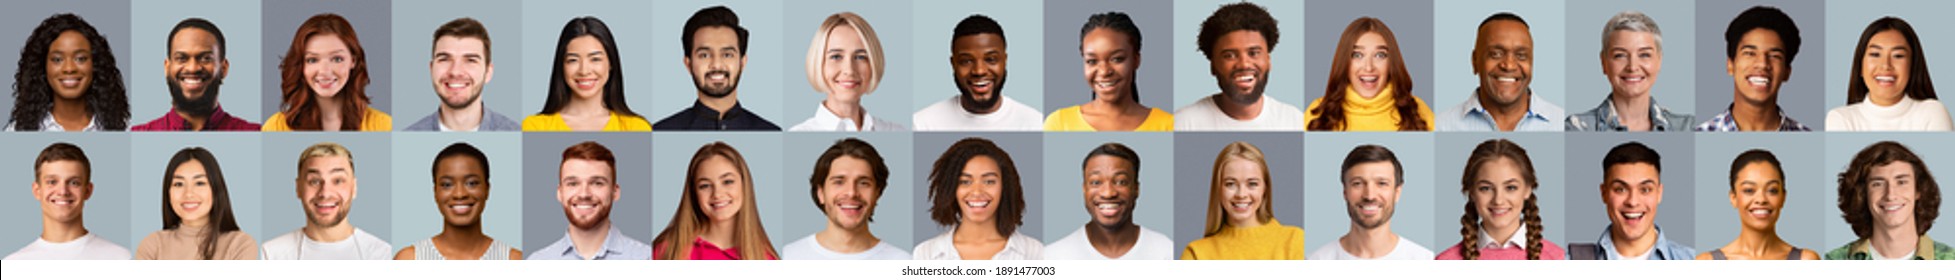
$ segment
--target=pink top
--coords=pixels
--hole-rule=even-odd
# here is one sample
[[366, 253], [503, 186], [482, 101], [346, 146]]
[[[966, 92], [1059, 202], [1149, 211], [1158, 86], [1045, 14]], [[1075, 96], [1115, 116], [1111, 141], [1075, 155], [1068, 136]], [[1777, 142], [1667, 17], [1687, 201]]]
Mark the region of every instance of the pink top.
[[[685, 259], [688, 260], [742, 260], [736, 247], [721, 248], [701, 238], [695, 238], [694, 242], [689, 254]], [[664, 255], [664, 244], [654, 245], [654, 256]], [[778, 258], [775, 256], [770, 256], [766, 259], [773, 260]]]
[[[1506, 248], [1495, 248], [1483, 246], [1479, 250], [1479, 259], [1484, 260], [1527, 260], [1527, 249], [1523, 246], [1510, 246]], [[1543, 248], [1540, 259], [1545, 260], [1566, 260], [1564, 249], [1551, 241], [1543, 240]], [[1437, 255], [1435, 259], [1440, 260], [1463, 260], [1462, 252], [1463, 248], [1462, 244], [1457, 243]]]

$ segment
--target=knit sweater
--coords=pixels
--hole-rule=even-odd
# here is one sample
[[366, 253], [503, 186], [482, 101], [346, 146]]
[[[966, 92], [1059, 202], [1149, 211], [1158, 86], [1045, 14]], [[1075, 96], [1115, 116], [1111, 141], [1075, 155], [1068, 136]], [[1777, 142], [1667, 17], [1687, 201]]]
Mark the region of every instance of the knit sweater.
[[1273, 219], [1268, 223], [1253, 227], [1224, 227], [1220, 232], [1189, 243], [1180, 257], [1184, 260], [1300, 260], [1304, 258], [1303, 244], [1304, 240], [1304, 230], [1298, 227], [1284, 225]]
[[[1343, 127], [1338, 131], [1399, 131], [1400, 115], [1395, 106], [1394, 87], [1388, 84], [1376, 95], [1371, 98], [1365, 98], [1353, 88], [1347, 86], [1343, 92]], [[1414, 96], [1413, 100], [1417, 107], [1417, 114], [1425, 124], [1426, 131], [1430, 131], [1436, 127], [1433, 111], [1426, 103]], [[1324, 98], [1319, 98], [1311, 103], [1306, 110], [1304, 121], [1306, 126], [1317, 118], [1322, 117], [1318, 107], [1323, 105]]]
[[[1493, 248], [1482, 246], [1479, 250], [1478, 260], [1527, 260], [1527, 248], [1523, 246], [1510, 246], [1506, 248]], [[1540, 258], [1542, 260], [1566, 260], [1566, 254], [1563, 248], [1548, 240], [1542, 240], [1543, 247]], [[1437, 255], [1435, 259], [1440, 260], [1463, 260], [1463, 243], [1457, 243]]]

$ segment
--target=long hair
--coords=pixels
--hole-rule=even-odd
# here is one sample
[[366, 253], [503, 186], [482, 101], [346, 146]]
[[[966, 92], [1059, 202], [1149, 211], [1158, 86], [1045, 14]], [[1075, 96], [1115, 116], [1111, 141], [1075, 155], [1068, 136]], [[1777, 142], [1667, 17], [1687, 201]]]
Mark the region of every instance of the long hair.
[[[322, 114], [314, 104], [320, 102], [340, 102], [341, 130], [353, 131], [361, 128], [366, 110], [371, 102], [365, 91], [370, 82], [366, 53], [353, 27], [345, 18], [333, 13], [323, 13], [311, 17], [300, 25], [292, 40], [290, 47], [280, 61], [282, 102], [285, 125], [295, 130], [322, 130]], [[308, 84], [304, 71], [305, 55], [309, 41], [316, 36], [333, 36], [343, 41], [351, 55], [353, 65], [349, 71], [344, 85], [335, 100], [320, 100]]]
[[1237, 141], [1226, 145], [1216, 157], [1214, 162], [1206, 216], [1204, 227], [1203, 237], [1209, 237], [1218, 234], [1222, 229], [1232, 226], [1223, 207], [1226, 199], [1221, 187], [1223, 178], [1222, 173], [1228, 161], [1233, 160], [1247, 160], [1255, 163], [1261, 167], [1261, 174], [1265, 188], [1261, 198], [1262, 204], [1256, 211], [1256, 217], [1259, 222], [1266, 223], [1274, 220], [1271, 197], [1273, 197], [1273, 181], [1263, 152], [1255, 146], [1246, 142]]
[[683, 259], [690, 254], [692, 243], [709, 225], [710, 220], [695, 201], [696, 191], [691, 186], [693, 179], [701, 175], [698, 170], [706, 160], [716, 157], [724, 158], [736, 166], [743, 182], [742, 187], [744, 195], [742, 205], [734, 219], [734, 244], [730, 244], [737, 250], [741, 258], [747, 260], [767, 260], [777, 255], [763, 228], [757, 208], [751, 172], [741, 154], [731, 146], [723, 142], [714, 142], [701, 147], [692, 158], [687, 170], [680, 204], [672, 219], [654, 241], [655, 246], [663, 247], [656, 259], [665, 260]]
[[1405, 65], [1404, 57], [1407, 53], [1397, 42], [1393, 33], [1383, 21], [1370, 17], [1362, 17], [1355, 20], [1343, 31], [1332, 60], [1333, 63], [1321, 105], [1311, 110], [1310, 114], [1319, 116], [1306, 125], [1308, 130], [1317, 131], [1343, 130], [1347, 126], [1343, 107], [1345, 103], [1344, 90], [1350, 86], [1349, 77], [1353, 67], [1348, 56], [1353, 51], [1353, 46], [1359, 38], [1366, 34], [1377, 34], [1386, 41], [1387, 49], [1392, 52], [1388, 60], [1390, 64], [1386, 84], [1393, 89], [1394, 107], [1399, 117], [1398, 128], [1402, 131], [1424, 131], [1428, 130], [1418, 107], [1418, 102], [1413, 95], [1414, 83]]
[[928, 179], [930, 184], [927, 196], [932, 204], [928, 211], [932, 220], [939, 226], [945, 226], [959, 224], [962, 215], [956, 195], [960, 175], [972, 159], [981, 156], [995, 160], [1001, 174], [1001, 193], [997, 202], [998, 208], [994, 214], [998, 235], [1009, 236], [1022, 224], [1026, 205], [1020, 176], [1010, 155], [1004, 150], [988, 139], [972, 137], [963, 139], [953, 144], [932, 164]]
[[183, 219], [174, 212], [170, 195], [170, 181], [179, 166], [194, 159], [204, 167], [211, 192], [211, 204], [208, 216], [208, 222], [198, 249], [202, 259], [209, 260], [215, 256], [218, 239], [225, 234], [241, 230], [232, 213], [232, 206], [228, 197], [228, 189], [219, 163], [211, 152], [201, 147], [190, 147], [178, 151], [169, 161], [163, 174], [161, 199], [163, 223], [163, 230], [180, 229]]
[[1535, 174], [1535, 170], [1525, 149], [1517, 144], [1506, 139], [1493, 139], [1481, 143], [1471, 152], [1461, 177], [1462, 194], [1467, 196], [1461, 221], [1461, 254], [1463, 259], [1470, 260], [1478, 259], [1480, 246], [1479, 234], [1482, 230], [1478, 213], [1478, 206], [1471, 197], [1471, 192], [1476, 184], [1478, 171], [1495, 160], [1503, 158], [1510, 160], [1520, 171], [1521, 178], [1530, 191], [1523, 208], [1523, 225], [1527, 231], [1527, 260], [1539, 260], [1544, 248], [1543, 227], [1536, 195], [1531, 194], [1533, 190], [1538, 190], [1540, 185]]
[[640, 116], [630, 109], [625, 97], [621, 54], [613, 36], [607, 25], [596, 17], [585, 16], [573, 19], [566, 24], [561, 31], [554, 56], [548, 92], [543, 108], [538, 114], [556, 114], [571, 102], [573, 92], [564, 80], [568, 74], [562, 64], [565, 59], [568, 45], [573, 39], [589, 35], [602, 43], [610, 69], [603, 90], [602, 102], [605, 108], [615, 114], [635, 117]]
[[1869, 238], [1874, 234], [1874, 218], [1868, 207], [1870, 177], [1874, 167], [1900, 162], [1912, 164], [1916, 196], [1914, 203], [1914, 212], [1916, 227], [1915, 235], [1925, 235], [1932, 226], [1934, 219], [1938, 217], [1941, 198], [1938, 185], [1921, 157], [1902, 144], [1891, 141], [1883, 141], [1866, 147], [1855, 155], [1847, 167], [1848, 169], [1838, 175], [1838, 206], [1844, 218], [1858, 238], [1864, 239]]
[[1930, 77], [1929, 70], [1920, 39], [1909, 23], [1902, 19], [1894, 17], [1883, 17], [1869, 24], [1860, 37], [1852, 59], [1853, 65], [1850, 71], [1847, 104], [1856, 104], [1865, 100], [1869, 90], [1861, 70], [1863, 66], [1869, 42], [1875, 34], [1886, 31], [1896, 31], [1902, 35], [1909, 47], [1908, 69], [1909, 81], [1903, 86], [1905, 97], [1920, 100], [1930, 100], [1937, 99]]
[[[1128, 38], [1128, 42], [1132, 47], [1132, 53], [1137, 58], [1141, 56], [1142, 44], [1142, 34], [1135, 22], [1126, 13], [1114, 11], [1092, 15], [1083, 25], [1080, 31], [1080, 39], [1083, 43], [1087, 34], [1096, 29], [1104, 29], [1125, 34]], [[1140, 103], [1140, 96], [1138, 92], [1138, 82], [1128, 78], [1129, 98], [1136, 103]], [[1137, 66], [1129, 75], [1139, 77], [1138, 72], [1139, 70]]]
[[78, 32], [87, 40], [93, 52], [90, 62], [92, 66], [91, 82], [82, 97], [93, 119], [100, 128], [111, 131], [123, 131], [128, 127], [129, 106], [121, 72], [117, 67], [113, 52], [106, 38], [82, 18], [71, 13], [62, 13], [49, 17], [33, 30], [22, 49], [13, 87], [15, 102], [11, 115], [15, 131], [34, 131], [42, 129], [41, 123], [53, 108], [56, 97], [47, 81], [47, 59], [52, 43], [63, 33], [70, 31]]

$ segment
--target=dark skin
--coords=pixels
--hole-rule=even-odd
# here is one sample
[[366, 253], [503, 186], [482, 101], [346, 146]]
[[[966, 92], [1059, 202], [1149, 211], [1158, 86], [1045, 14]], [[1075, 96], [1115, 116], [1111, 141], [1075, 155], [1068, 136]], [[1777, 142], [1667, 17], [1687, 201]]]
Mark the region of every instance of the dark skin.
[[[971, 93], [974, 100], [987, 101], [1000, 99], [999, 90], [1006, 75], [1006, 65], [1008, 57], [1004, 38], [996, 34], [984, 33], [975, 35], [959, 37], [953, 40], [951, 62], [956, 85]], [[976, 104], [966, 103], [959, 103], [965, 111], [977, 114], [986, 114], [996, 112], [1001, 106], [999, 102], [994, 102], [988, 107], [980, 107]]]
[[1513, 131], [1529, 110], [1530, 85], [1532, 70], [1533, 42], [1527, 26], [1521, 22], [1509, 20], [1496, 20], [1482, 25], [1478, 30], [1477, 43], [1472, 55], [1474, 72], [1480, 77], [1479, 88], [1476, 92], [1481, 106], [1487, 111], [1501, 131]]
[[1087, 123], [1097, 131], [1132, 131], [1144, 123], [1151, 110], [1129, 97], [1134, 81], [1134, 71], [1138, 68], [1141, 61], [1139, 50], [1130, 44], [1127, 34], [1109, 29], [1101, 28], [1089, 32], [1081, 41], [1081, 51], [1084, 67], [1085, 80], [1096, 97], [1087, 103], [1080, 106], [1080, 111]]
[[[1096, 156], [1089, 159], [1084, 169], [1083, 196], [1086, 208], [1093, 218], [1084, 228], [1089, 241], [1099, 254], [1112, 258], [1124, 256], [1136, 245], [1141, 232], [1140, 227], [1134, 224], [1132, 216], [1139, 193], [1138, 175], [1133, 164], [1121, 158], [1112, 156]], [[1101, 206], [1107, 207], [1103, 212]]]
[[[486, 254], [494, 240], [482, 233], [481, 214], [489, 195], [489, 183], [483, 167], [475, 159], [462, 155], [441, 158], [436, 163], [434, 186], [434, 199], [445, 221], [442, 232], [431, 239], [444, 259], [455, 260], [475, 260]], [[416, 258], [414, 246], [407, 246], [396, 253], [395, 260], [412, 260]], [[522, 251], [512, 248], [508, 253], [511, 260], [522, 259]]]

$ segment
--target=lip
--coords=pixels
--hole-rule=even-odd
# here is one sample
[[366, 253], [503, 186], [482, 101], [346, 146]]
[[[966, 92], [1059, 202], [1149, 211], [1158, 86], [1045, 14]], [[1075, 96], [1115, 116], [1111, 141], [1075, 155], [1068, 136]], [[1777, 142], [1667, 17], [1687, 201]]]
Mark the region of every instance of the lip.
[[589, 90], [595, 88], [597, 79], [593, 78], [580, 78], [574, 80], [573, 85], [577, 88], [581, 90]]
[[340, 80], [338, 77], [328, 76], [319, 76], [312, 79], [313, 86], [319, 88], [332, 88], [336, 86]]
[[964, 204], [966, 207], [972, 209], [972, 210], [987, 209], [991, 206], [991, 202], [988, 198], [983, 200], [966, 200]]
[[1377, 75], [1358, 75], [1358, 81], [1360, 86], [1366, 88], [1378, 88], [1381, 82], [1381, 77]]
[[1359, 204], [1358, 209], [1360, 213], [1368, 215], [1376, 215], [1381, 213], [1383, 208], [1381, 204], [1372, 203], [1370, 204]]
[[1765, 218], [1770, 216], [1774, 211], [1770, 209], [1762, 208], [1751, 208], [1745, 213], [1748, 215], [1755, 218]]
[[1881, 210], [1885, 212], [1899, 212], [1903, 207], [1904, 209], [1905, 204], [1895, 203], [1891, 203], [1889, 204], [1881, 204]]
[[838, 79], [836, 80], [831, 80], [831, 85], [839, 89], [854, 89], [858, 88], [861, 84], [859, 80], [849, 79]]
[[731, 199], [726, 201], [718, 201], [709, 203], [708, 208], [715, 210], [720, 210], [726, 208], [732, 203]]
[[1118, 216], [1123, 208], [1124, 203], [1116, 202], [1099, 202], [1094, 205], [1095, 213], [1100, 216], [1107, 217], [1111, 217]]
[[729, 75], [725, 73], [714, 72], [706, 75], [705, 77], [707, 81], [720, 82], [726, 81]]
[[980, 80], [975, 80], [968, 83], [967, 85], [971, 90], [972, 92], [977, 93], [987, 94], [993, 91], [993, 81], [989, 79], [982, 79]]
[[1254, 202], [1241, 201], [1239, 202], [1233, 202], [1225, 206], [1239, 212], [1244, 212], [1253, 211]]
[[1619, 217], [1620, 217], [1626, 222], [1634, 224], [1638, 224], [1647, 218], [1647, 212], [1636, 211], [1634, 212], [1628, 211], [1618, 212]]
[[441, 84], [444, 88], [450, 91], [460, 91], [465, 89], [473, 84], [472, 82], [466, 79], [452, 78], [450, 79], [445, 79]]
[[1234, 74], [1234, 82], [1236, 87], [1245, 90], [1253, 89], [1259, 81], [1259, 71], [1251, 70], [1246, 70], [1242, 71], [1236, 71]]
[[1874, 77], [1877, 84], [1884, 86], [1891, 86], [1895, 85], [1897, 81], [1897, 77], [1893, 75], [1878, 75]]
[[473, 202], [466, 204], [452, 204], [448, 206], [449, 212], [458, 215], [464, 215], [472, 213], [475, 209]]
[[1121, 80], [1115, 79], [1103, 79], [1094, 81], [1090, 84], [1094, 90], [1099, 91], [1107, 91], [1114, 90], [1116, 86], [1120, 84]]
[[1770, 86], [1771, 79], [1761, 74], [1754, 74], [1746, 76], [1746, 81], [1748, 85], [1756, 89], [1764, 89]]
[[180, 203], [178, 207], [186, 211], [194, 211], [198, 209], [202, 206], [202, 202], [188, 202], [184, 203]]
[[325, 202], [323, 203], [317, 203], [313, 204], [313, 206], [317, 212], [322, 214], [327, 213], [333, 213], [340, 207], [341, 203], [339, 202]]
[[67, 77], [57, 79], [57, 83], [62, 87], [67, 88], [72, 88], [77, 87], [81, 85], [81, 77]]
[[78, 202], [78, 200], [67, 198], [51, 197], [46, 201], [51, 204], [59, 206], [68, 206]]
[[1512, 209], [1511, 207], [1498, 207], [1494, 208], [1489, 208], [1488, 213], [1493, 217], [1503, 217], [1511, 213]]
[[1625, 84], [1638, 84], [1643, 82], [1647, 80], [1647, 76], [1643, 75], [1623, 75], [1616, 78]]

